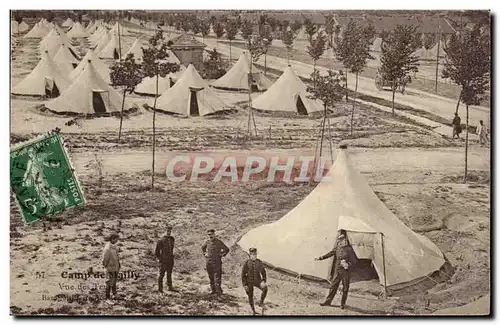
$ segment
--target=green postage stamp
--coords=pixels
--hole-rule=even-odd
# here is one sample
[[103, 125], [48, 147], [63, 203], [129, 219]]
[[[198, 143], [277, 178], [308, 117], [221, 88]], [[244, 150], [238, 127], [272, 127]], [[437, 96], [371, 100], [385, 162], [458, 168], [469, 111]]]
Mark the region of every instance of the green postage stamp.
[[50, 133], [49, 135], [21, 144], [11, 149], [10, 158], [11, 188], [25, 223], [33, 223], [41, 218], [55, 216], [67, 209], [86, 204], [82, 189], [75, 174], [59, 133]]

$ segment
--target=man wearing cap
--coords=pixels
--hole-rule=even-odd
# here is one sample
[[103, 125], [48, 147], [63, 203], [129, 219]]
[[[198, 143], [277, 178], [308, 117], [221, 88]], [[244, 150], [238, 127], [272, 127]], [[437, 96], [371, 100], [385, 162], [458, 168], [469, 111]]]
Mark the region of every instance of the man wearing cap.
[[207, 233], [209, 238], [202, 246], [202, 251], [206, 259], [206, 269], [209, 276], [212, 294], [216, 294], [220, 297], [222, 294], [221, 284], [222, 270], [222, 257], [226, 256], [229, 252], [229, 248], [220, 240], [215, 236], [215, 231], [211, 228]]
[[120, 263], [118, 251], [118, 247], [116, 246], [119, 236], [115, 232], [109, 236], [109, 242], [105, 246], [103, 253], [103, 265], [107, 271], [106, 292], [106, 298], [108, 302], [111, 297], [111, 291], [116, 300], [117, 290], [116, 286], [118, 275], [120, 268]]
[[329, 253], [314, 259], [317, 261], [329, 258], [333, 256], [333, 278], [328, 296], [324, 302], [319, 305], [326, 306], [330, 305], [338, 289], [340, 283], [341, 281], [343, 287], [340, 308], [344, 309], [348, 294], [350, 282], [350, 271], [356, 262], [357, 258], [354, 251], [348, 241], [345, 230], [341, 230], [334, 248]]
[[250, 258], [244, 263], [242, 270], [242, 280], [243, 286], [248, 296], [250, 306], [254, 315], [257, 314], [255, 310], [254, 303], [254, 287], [260, 288], [261, 292], [261, 296], [259, 306], [264, 309], [264, 301], [267, 294], [268, 290], [266, 283], [267, 278], [266, 271], [264, 265], [261, 260], [257, 258], [257, 248], [250, 248], [249, 251]]
[[167, 285], [169, 291], [173, 291], [172, 280], [172, 272], [174, 264], [174, 256], [173, 252], [174, 248], [174, 243], [175, 241], [173, 236], [171, 236], [172, 227], [169, 225], [166, 230], [161, 239], [157, 243], [155, 251], [155, 256], [158, 258], [160, 266], [158, 282], [158, 289], [160, 293], [163, 293], [163, 280], [166, 272], [167, 274]]

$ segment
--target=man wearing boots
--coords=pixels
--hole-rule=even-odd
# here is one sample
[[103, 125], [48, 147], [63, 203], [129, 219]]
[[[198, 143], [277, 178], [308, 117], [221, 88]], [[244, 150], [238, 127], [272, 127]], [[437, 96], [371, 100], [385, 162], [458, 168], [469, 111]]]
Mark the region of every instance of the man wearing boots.
[[261, 260], [257, 258], [257, 248], [250, 248], [249, 251], [250, 257], [244, 264], [242, 270], [242, 280], [243, 286], [248, 296], [250, 306], [254, 315], [258, 314], [255, 312], [254, 299], [254, 287], [260, 288], [261, 292], [261, 296], [259, 305], [264, 311], [264, 301], [267, 294], [268, 290], [266, 283], [267, 278], [266, 273], [265, 267]]
[[206, 269], [209, 276], [212, 294], [216, 294], [219, 298], [222, 294], [221, 284], [222, 270], [222, 257], [226, 256], [229, 252], [229, 248], [220, 240], [215, 236], [215, 231], [211, 228], [207, 233], [209, 238], [202, 246], [202, 251], [206, 259]]
[[350, 271], [356, 262], [357, 258], [352, 248], [347, 239], [345, 230], [341, 230], [334, 249], [328, 253], [315, 259], [317, 261], [329, 258], [333, 256], [333, 278], [328, 296], [324, 302], [319, 305], [324, 306], [329, 306], [334, 298], [341, 281], [343, 287], [340, 308], [344, 309], [348, 294], [350, 282]]
[[109, 241], [106, 245], [103, 251], [103, 264], [107, 272], [106, 291], [106, 302], [109, 304], [113, 304], [110, 300], [112, 291], [113, 295], [116, 300], [117, 293], [116, 282], [117, 284], [118, 273], [120, 269], [120, 262], [118, 252], [118, 247], [116, 246], [119, 236], [115, 232], [109, 236]]
[[174, 264], [174, 256], [173, 252], [174, 248], [174, 243], [175, 241], [173, 236], [171, 236], [172, 226], [167, 226], [166, 233], [162, 237], [157, 243], [155, 251], [155, 256], [158, 258], [160, 266], [158, 282], [158, 289], [160, 293], [163, 293], [163, 280], [166, 272], [167, 276], [167, 285], [169, 291], [173, 291], [172, 280], [172, 272]]

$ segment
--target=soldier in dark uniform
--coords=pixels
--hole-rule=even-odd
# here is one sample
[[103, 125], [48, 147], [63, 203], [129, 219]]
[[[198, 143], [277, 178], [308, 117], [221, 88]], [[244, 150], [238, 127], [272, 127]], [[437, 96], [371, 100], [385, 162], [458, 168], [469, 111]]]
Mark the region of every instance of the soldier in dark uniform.
[[317, 260], [323, 260], [333, 256], [333, 278], [328, 296], [324, 302], [319, 305], [326, 306], [330, 305], [338, 289], [340, 282], [342, 282], [343, 289], [340, 308], [344, 309], [348, 294], [350, 282], [350, 270], [355, 265], [357, 258], [354, 251], [348, 241], [346, 235], [345, 230], [341, 230], [335, 246], [332, 251], [322, 256], [314, 259]]
[[167, 274], [167, 285], [169, 291], [173, 291], [172, 280], [172, 272], [174, 264], [174, 252], [173, 254], [175, 240], [173, 236], [171, 236], [172, 226], [167, 226], [166, 233], [162, 237], [157, 243], [156, 247], [155, 254], [159, 261], [160, 265], [159, 275], [158, 282], [158, 289], [160, 293], [163, 293], [163, 280], [166, 272]]
[[250, 248], [249, 251], [250, 257], [244, 264], [242, 270], [242, 280], [243, 286], [248, 296], [251, 308], [254, 315], [257, 314], [255, 310], [254, 303], [254, 287], [260, 288], [261, 292], [261, 296], [259, 306], [264, 310], [264, 301], [267, 294], [268, 290], [266, 283], [267, 278], [266, 271], [264, 265], [261, 260], [257, 259], [257, 248]]
[[220, 297], [222, 294], [221, 284], [222, 270], [222, 257], [226, 256], [229, 252], [229, 249], [222, 241], [215, 237], [215, 231], [212, 229], [207, 232], [210, 238], [202, 245], [202, 251], [206, 259], [206, 269], [209, 276], [212, 294], [216, 294]]

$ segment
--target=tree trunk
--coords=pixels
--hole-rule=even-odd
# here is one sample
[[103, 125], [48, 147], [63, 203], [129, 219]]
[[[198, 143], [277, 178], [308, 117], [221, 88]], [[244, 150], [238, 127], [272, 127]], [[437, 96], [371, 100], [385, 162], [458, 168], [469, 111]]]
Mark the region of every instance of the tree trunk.
[[319, 159], [321, 159], [322, 155], [323, 142], [324, 136], [325, 127], [326, 123], [327, 109], [326, 105], [324, 103], [324, 117], [322, 127], [321, 135], [320, 146], [320, 150]]
[[468, 182], [467, 181], [468, 163], [468, 135], [469, 117], [469, 107], [467, 103], [466, 106], [466, 130], [465, 149], [465, 166], [464, 179], [464, 183]]
[[216, 37], [216, 49], [218, 49], [218, 37]]
[[231, 53], [232, 55], [232, 50], [231, 52], [232, 48], [231, 45], [232, 41], [230, 39], [229, 42], [229, 47], [230, 51], [229, 56], [229, 63], [231, 64], [232, 57]]
[[351, 114], [350, 132], [351, 138], [353, 135], [353, 121], [355, 106], [357, 97], [358, 79], [358, 73], [356, 73], [355, 91]]
[[348, 71], [349, 70], [345, 69], [346, 73], [345, 77], [345, 81], [346, 95], [346, 103], [348, 103], [348, 78], [347, 80], [348, 76]]
[[[315, 76], [316, 68], [316, 60], [314, 60], [313, 63], [313, 73]], [[313, 81], [313, 86], [315, 89], [316, 85], [316, 78], [314, 78]]]
[[290, 65], [289, 58], [289, 51], [287, 48], [287, 65]]
[[458, 114], [459, 107], [462, 94], [462, 90], [461, 89], [460, 93], [457, 103], [456, 108], [456, 112], [454, 112]]
[[119, 135], [118, 142], [120, 142], [121, 138], [122, 125], [123, 119], [123, 115], [124, 107], [126, 92], [126, 87], [123, 92], [123, 95], [121, 109], [120, 122], [119, 131]]
[[265, 53], [264, 71], [265, 76], [267, 76], [267, 50]]
[[155, 168], [155, 144], [156, 130], [155, 126], [156, 112], [156, 107], [158, 95], [158, 88], [159, 76], [157, 73], [156, 78], [156, 89], [154, 102], [153, 109], [153, 134], [152, 155], [152, 177], [151, 190], [154, 191]]
[[121, 40], [120, 25], [120, 21], [118, 21], [118, 35], [119, 51], [119, 60], [121, 61], [122, 58], [121, 53]]
[[392, 93], [392, 114], [394, 118], [395, 112], [395, 96], [396, 88], [395, 90], [393, 86]]

